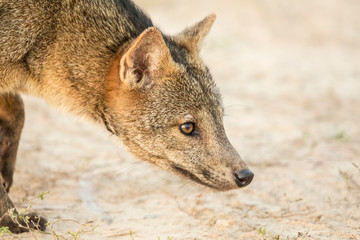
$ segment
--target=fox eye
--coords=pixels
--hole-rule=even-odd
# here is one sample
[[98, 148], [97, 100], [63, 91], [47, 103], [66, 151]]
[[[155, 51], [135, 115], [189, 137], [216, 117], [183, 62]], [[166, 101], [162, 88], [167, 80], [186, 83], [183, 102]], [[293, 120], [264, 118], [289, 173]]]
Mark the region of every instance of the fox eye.
[[191, 135], [193, 132], [195, 128], [195, 127], [194, 123], [190, 122], [188, 122], [181, 124], [180, 127], [179, 126], [181, 132], [186, 135]]

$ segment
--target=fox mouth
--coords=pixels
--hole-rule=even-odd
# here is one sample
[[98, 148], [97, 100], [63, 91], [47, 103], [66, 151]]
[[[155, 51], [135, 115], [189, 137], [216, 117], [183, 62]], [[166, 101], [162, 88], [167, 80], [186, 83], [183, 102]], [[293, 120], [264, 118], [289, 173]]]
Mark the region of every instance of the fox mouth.
[[172, 164], [171, 167], [175, 172], [184, 177], [193, 180], [195, 182], [213, 189], [217, 189], [217, 188], [213, 186], [208, 183], [203, 181], [198, 177], [194, 174], [187, 170], [183, 168], [178, 165], [174, 164]]

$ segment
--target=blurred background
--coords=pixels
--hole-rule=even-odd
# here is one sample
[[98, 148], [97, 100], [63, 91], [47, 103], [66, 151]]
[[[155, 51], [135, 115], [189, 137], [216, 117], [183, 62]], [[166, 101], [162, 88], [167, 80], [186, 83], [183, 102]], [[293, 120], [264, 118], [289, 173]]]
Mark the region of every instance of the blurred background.
[[[84, 239], [250, 239], [347, 239], [360, 240], [360, 10], [360, 0], [239, 0], [235, 1], [227, 0], [134, 0], [139, 7], [149, 14], [155, 25], [168, 34], [174, 34], [202, 19], [210, 13], [217, 13], [217, 18], [213, 27], [203, 44], [201, 56], [209, 67], [222, 93], [226, 110], [225, 127], [230, 140], [255, 174], [254, 181], [244, 189], [223, 193], [214, 193], [197, 187], [168, 173], [137, 162], [107, 136], [106, 132], [63, 115], [36, 99], [26, 98], [27, 119], [20, 148], [19, 157], [12, 194], [13, 200], [50, 190], [50, 194], [42, 201], [34, 206], [35, 210], [42, 212], [52, 221], [70, 217], [85, 223], [99, 225], [93, 233], [84, 233]], [[60, 233], [77, 226], [60, 223], [56, 226]], [[31, 239], [33, 235], [29, 234], [22, 237]]]

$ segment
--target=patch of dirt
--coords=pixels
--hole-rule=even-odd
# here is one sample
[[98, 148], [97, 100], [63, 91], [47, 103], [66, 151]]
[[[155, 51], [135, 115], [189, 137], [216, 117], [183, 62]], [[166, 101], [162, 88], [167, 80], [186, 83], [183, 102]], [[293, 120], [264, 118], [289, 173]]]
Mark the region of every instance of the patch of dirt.
[[[53, 222], [62, 219], [73, 219], [83, 224], [92, 224], [97, 226], [93, 232], [80, 234], [81, 239], [144, 239], [148, 240], [187, 239], [345, 239], [360, 240], [360, 9], [360, 2], [352, 0], [307, 0], [299, 1], [277, 0], [222, 0], [183, 0], [137, 0], [136, 3], [150, 15], [156, 25], [167, 33], [176, 33], [214, 11], [217, 15], [215, 25], [205, 41], [201, 54], [211, 70], [222, 92], [227, 112], [225, 126], [231, 141], [255, 174], [254, 181], [245, 189], [223, 193], [216, 193], [200, 188], [189, 182], [135, 160], [101, 128], [84, 123], [54, 110], [40, 100], [26, 97], [26, 121], [19, 152], [14, 184], [10, 195], [18, 207], [22, 206], [20, 199], [33, 197], [42, 192], [51, 191], [43, 200], [33, 202], [33, 208]], [[79, 225], [73, 222], [58, 222], [55, 227], [57, 233], [76, 232]], [[35, 239], [34, 234], [26, 233], [12, 238]], [[39, 234], [37, 239], [52, 239], [51, 235]]]

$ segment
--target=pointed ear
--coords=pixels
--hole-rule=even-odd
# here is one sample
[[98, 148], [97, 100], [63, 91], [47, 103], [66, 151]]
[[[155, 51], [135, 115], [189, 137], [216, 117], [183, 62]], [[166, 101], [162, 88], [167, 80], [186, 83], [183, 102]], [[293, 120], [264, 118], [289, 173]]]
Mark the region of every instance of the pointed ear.
[[147, 29], [137, 37], [122, 57], [121, 57], [119, 69], [120, 80], [132, 89], [150, 86], [157, 78], [164, 68], [173, 61], [170, 55], [170, 51], [166, 45], [162, 35], [160, 31], [153, 27]]
[[210, 30], [215, 20], [216, 16], [215, 14], [211, 14], [205, 18], [201, 21], [197, 23], [192, 26], [187, 28], [180, 33], [174, 36], [174, 40], [179, 44], [187, 48], [190, 52], [195, 53], [199, 51], [201, 43]]

